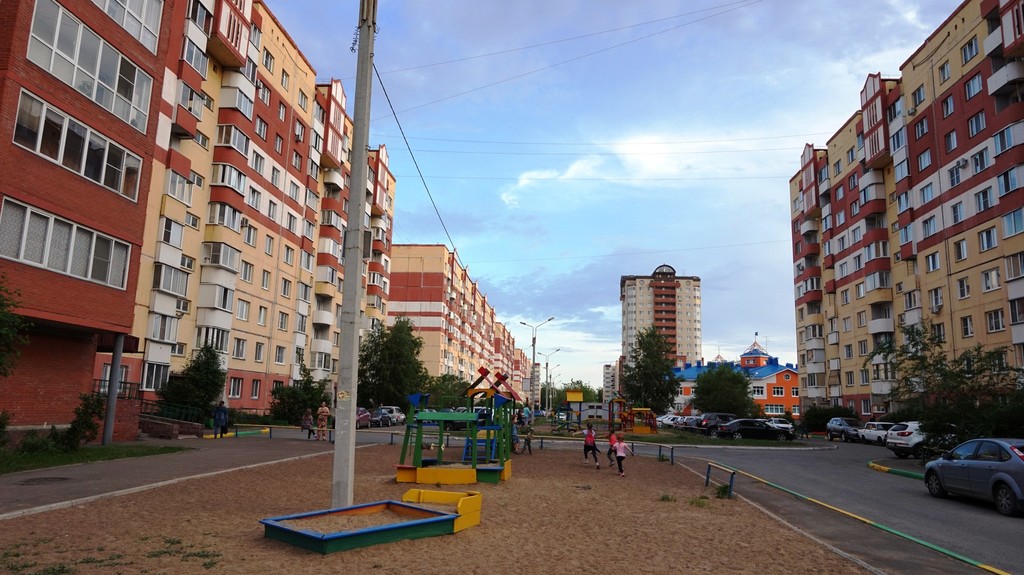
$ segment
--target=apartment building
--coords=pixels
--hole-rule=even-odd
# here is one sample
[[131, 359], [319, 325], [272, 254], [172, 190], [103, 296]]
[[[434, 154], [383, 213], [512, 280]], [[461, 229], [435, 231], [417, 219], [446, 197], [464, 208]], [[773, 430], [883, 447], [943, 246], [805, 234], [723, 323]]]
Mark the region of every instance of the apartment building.
[[429, 374], [435, 376], [450, 374], [467, 381], [475, 380], [479, 367], [485, 367], [493, 373], [503, 373], [509, 376], [507, 383], [519, 394], [524, 394], [523, 381], [529, 361], [524, 352], [516, 347], [514, 339], [506, 326], [496, 319], [496, 312], [469, 273], [459, 262], [454, 252], [439, 244], [397, 244], [392, 247], [391, 290], [388, 314], [391, 325], [397, 317], [406, 317], [411, 321], [423, 343], [420, 359]]
[[967, 0], [904, 62], [899, 78], [869, 74], [861, 92], [861, 106], [823, 147], [805, 146], [797, 173], [790, 181], [800, 388], [805, 406], [841, 404], [865, 418], [891, 410], [888, 397], [894, 376], [887, 364], [865, 361], [879, 342], [898, 336], [901, 325], [925, 324], [946, 342], [948, 353], [955, 354], [975, 345], [1012, 347], [1011, 364], [1024, 366], [1024, 192], [1019, 191], [1024, 177], [1024, 103], [1024, 50], [1022, 1]]
[[688, 414], [695, 413], [691, 405], [694, 383], [701, 374], [720, 365], [728, 365], [749, 378], [749, 393], [754, 402], [767, 417], [780, 417], [789, 414], [797, 420], [801, 415], [801, 398], [797, 367], [791, 364], [781, 364], [778, 358], [770, 355], [756, 340], [741, 354], [738, 362], [727, 361], [720, 354], [710, 363], [699, 362], [674, 369], [674, 375], [680, 383], [680, 389], [675, 401], [674, 408], [677, 413]]
[[620, 297], [622, 313], [622, 350], [621, 363], [628, 363], [639, 333], [653, 326], [672, 346], [672, 358], [676, 367], [681, 367], [687, 362], [700, 361], [702, 354], [700, 278], [695, 276], [677, 276], [675, 269], [668, 265], [660, 265], [648, 276], [620, 276]]
[[161, 11], [175, 11], [175, 1], [141, 0], [128, 7], [105, 0], [66, 2], [41, 0], [0, 3], [0, 21], [5, 25], [0, 47], [0, 121], [7, 136], [0, 144], [0, 166], [5, 176], [0, 184], [0, 269], [7, 287], [19, 293], [15, 311], [28, 319], [33, 326], [12, 374], [0, 381], [0, 409], [11, 413], [11, 429], [43, 429], [71, 421], [80, 394], [94, 390], [92, 363], [98, 345], [130, 352], [137, 343], [128, 337], [133, 325], [136, 288], [146, 273], [140, 264], [145, 237], [146, 213], [154, 183], [160, 180], [162, 155], [154, 151], [162, 130], [160, 94], [168, 88], [163, 66], [169, 52], [177, 51], [174, 26], [165, 26]]

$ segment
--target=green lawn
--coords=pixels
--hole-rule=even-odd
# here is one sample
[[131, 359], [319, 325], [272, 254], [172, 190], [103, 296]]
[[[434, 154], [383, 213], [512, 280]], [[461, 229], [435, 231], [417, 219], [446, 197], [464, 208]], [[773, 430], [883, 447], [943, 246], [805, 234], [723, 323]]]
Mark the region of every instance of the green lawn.
[[54, 467], [66, 465], [163, 454], [185, 451], [189, 448], [162, 446], [109, 445], [85, 447], [70, 453], [56, 453], [18, 454], [0, 451], [0, 475], [9, 473]]

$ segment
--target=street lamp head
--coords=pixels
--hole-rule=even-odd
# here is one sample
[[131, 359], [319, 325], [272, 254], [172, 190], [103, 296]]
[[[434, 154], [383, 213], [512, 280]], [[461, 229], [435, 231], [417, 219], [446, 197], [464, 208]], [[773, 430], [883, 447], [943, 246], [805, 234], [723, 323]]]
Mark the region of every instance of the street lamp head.
[[544, 321], [548, 322], [553, 321], [555, 318], [553, 315], [546, 320]]

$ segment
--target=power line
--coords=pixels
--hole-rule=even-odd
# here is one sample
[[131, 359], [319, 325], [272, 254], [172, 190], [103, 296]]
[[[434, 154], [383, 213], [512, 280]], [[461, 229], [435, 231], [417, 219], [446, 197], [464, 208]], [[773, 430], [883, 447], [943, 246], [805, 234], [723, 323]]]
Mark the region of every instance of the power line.
[[789, 243], [789, 239], [773, 240], [732, 244], [725, 244], [709, 246], [701, 246], [668, 250], [611, 253], [607, 254], [598, 254], [571, 256], [493, 260], [478, 260], [466, 263], [470, 264], [513, 263], [549, 261], [608, 258], [613, 257], [652, 255], [676, 253], [692, 251], [699, 251], [768, 245], [773, 244]]
[[[410, 137], [409, 140], [435, 141], [460, 143], [522, 145], [576, 146], [604, 146], [637, 145], [647, 146], [658, 145], [678, 145], [724, 143], [730, 143], [767, 140], [824, 136], [832, 136], [835, 132], [821, 132], [817, 133], [798, 134], [741, 138], [702, 140], [668, 141], [642, 141], [594, 142], [559, 142], [553, 141], [545, 142], [523, 141], [484, 140], [420, 137]], [[395, 137], [389, 134], [374, 134], [376, 138], [385, 139]]]

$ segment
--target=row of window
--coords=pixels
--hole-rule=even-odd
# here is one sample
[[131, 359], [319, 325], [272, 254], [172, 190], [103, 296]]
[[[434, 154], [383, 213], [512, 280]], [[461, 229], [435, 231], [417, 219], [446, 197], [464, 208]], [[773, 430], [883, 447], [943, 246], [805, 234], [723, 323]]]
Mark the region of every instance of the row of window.
[[[765, 393], [766, 387], [762, 385], [751, 385], [751, 395], [756, 398], [761, 398], [765, 397]], [[772, 386], [772, 397], [785, 397], [785, 386]], [[790, 392], [792, 397], [799, 397], [799, 387], [791, 387]]]

